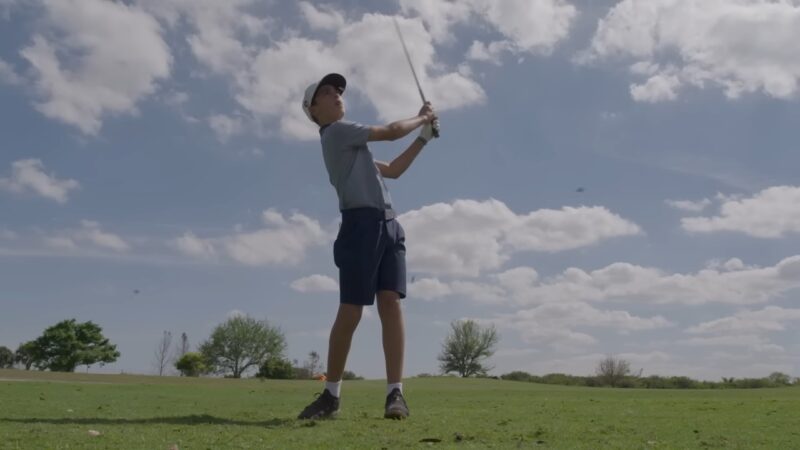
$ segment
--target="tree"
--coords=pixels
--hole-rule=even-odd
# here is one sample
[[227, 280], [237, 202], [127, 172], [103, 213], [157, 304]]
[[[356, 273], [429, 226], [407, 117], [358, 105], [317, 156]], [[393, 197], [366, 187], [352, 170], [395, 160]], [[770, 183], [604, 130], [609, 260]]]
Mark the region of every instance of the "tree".
[[792, 380], [790, 376], [784, 373], [778, 372], [773, 372], [768, 376], [768, 380], [773, 384], [779, 386], [787, 386], [792, 384]]
[[442, 351], [438, 358], [443, 373], [456, 372], [463, 377], [467, 377], [475, 375], [485, 375], [491, 368], [482, 364], [483, 360], [493, 355], [499, 338], [494, 325], [483, 328], [476, 322], [472, 320], [456, 321], [451, 323], [451, 333], [446, 337]]
[[188, 336], [184, 331], [181, 335], [181, 341], [178, 348], [177, 352], [176, 359], [178, 359], [188, 352], [189, 350]]
[[209, 372], [209, 367], [204, 356], [200, 353], [196, 352], [187, 352], [176, 361], [175, 366], [182, 376], [196, 377]]
[[234, 316], [215, 328], [210, 338], [201, 345], [200, 351], [217, 373], [231, 373], [234, 378], [240, 378], [243, 373], [252, 367], [260, 367], [268, 357], [282, 356], [286, 345], [284, 336], [278, 328], [270, 326], [266, 321], [260, 321], [248, 316]]
[[162, 336], [157, 345], [154, 355], [154, 364], [158, 371], [159, 376], [162, 376], [165, 369], [169, 363], [170, 357], [170, 350], [172, 339], [171, 332], [164, 330]]
[[308, 370], [311, 379], [321, 371], [320, 358], [317, 352], [312, 350], [309, 354], [309, 357], [304, 366], [304, 368]]
[[598, 362], [598, 365], [596, 369], [596, 374], [603, 385], [606, 385], [614, 387], [619, 385], [622, 381], [630, 372], [630, 363], [627, 361], [610, 355]]
[[29, 341], [22, 344], [21, 343], [15, 353], [14, 359], [15, 363], [23, 365], [25, 368], [25, 370], [30, 370], [36, 361], [36, 345], [34, 341]]
[[8, 348], [4, 346], [0, 346], [0, 369], [5, 368], [12, 368], [14, 364], [14, 353]]
[[70, 319], [58, 323], [46, 329], [42, 335], [34, 341], [34, 365], [41, 370], [48, 369], [52, 371], [73, 372], [78, 365], [84, 365], [88, 366], [98, 363], [102, 364], [115, 362], [120, 355], [115, 345], [110, 344], [109, 340], [103, 336], [101, 327], [91, 322], [77, 323], [76, 319]]
[[354, 372], [347, 370], [346, 369], [343, 373], [342, 378], [344, 380], [362, 380], [365, 379], [361, 376], [356, 375]]
[[276, 379], [294, 379], [294, 370], [291, 362], [282, 357], [268, 357], [260, 367], [260, 369], [256, 376], [261, 378]]

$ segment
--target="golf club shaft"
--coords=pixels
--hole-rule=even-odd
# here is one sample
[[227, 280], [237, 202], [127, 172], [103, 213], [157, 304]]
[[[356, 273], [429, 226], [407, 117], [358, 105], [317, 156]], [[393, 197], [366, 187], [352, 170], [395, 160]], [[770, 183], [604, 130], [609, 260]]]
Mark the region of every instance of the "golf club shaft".
[[[398, 36], [400, 40], [408, 63], [417, 86], [422, 101], [425, 103], [427, 102], [426, 98], [422, 89], [408, 50], [397, 20], [393, 18], [394, 23]], [[439, 137], [439, 125], [438, 120], [434, 120], [432, 124], [433, 132], [433, 136], [437, 138]]]

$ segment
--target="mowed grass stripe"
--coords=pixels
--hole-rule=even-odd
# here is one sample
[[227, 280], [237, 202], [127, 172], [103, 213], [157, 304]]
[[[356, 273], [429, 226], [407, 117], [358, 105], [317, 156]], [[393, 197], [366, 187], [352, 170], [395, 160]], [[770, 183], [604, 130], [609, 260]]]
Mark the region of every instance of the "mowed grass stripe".
[[[32, 381], [0, 381], [0, 449], [82, 448], [181, 449], [260, 448], [288, 449], [344, 448], [516, 448], [613, 449], [682, 448], [800, 449], [800, 388], [745, 390], [635, 390], [555, 386], [487, 379], [415, 378], [406, 380], [405, 388], [412, 414], [408, 421], [383, 420], [384, 381], [350, 381], [343, 384], [343, 406], [338, 420], [303, 423], [293, 419], [323, 385], [312, 381], [270, 381], [116, 375], [68, 374], [15, 371], [0, 371], [0, 379], [27, 379]], [[98, 430], [101, 436], [89, 436], [88, 430]]]

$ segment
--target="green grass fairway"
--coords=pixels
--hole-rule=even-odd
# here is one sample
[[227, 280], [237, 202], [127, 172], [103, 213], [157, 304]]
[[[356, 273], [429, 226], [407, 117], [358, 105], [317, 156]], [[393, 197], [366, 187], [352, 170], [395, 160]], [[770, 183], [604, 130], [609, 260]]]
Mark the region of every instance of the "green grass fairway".
[[[565, 387], [486, 379], [416, 378], [406, 380], [405, 388], [412, 414], [406, 422], [382, 419], [385, 389], [382, 381], [356, 381], [344, 382], [342, 412], [337, 420], [298, 422], [295, 417], [323, 385], [316, 381], [273, 381], [106, 375], [64, 374], [0, 370], [0, 449], [84, 449], [95, 448], [130, 449], [345, 449], [464, 448], [658, 449], [713, 448], [736, 449], [800, 449], [800, 388], [745, 390], [635, 390]], [[91, 437], [89, 429], [102, 433]]]

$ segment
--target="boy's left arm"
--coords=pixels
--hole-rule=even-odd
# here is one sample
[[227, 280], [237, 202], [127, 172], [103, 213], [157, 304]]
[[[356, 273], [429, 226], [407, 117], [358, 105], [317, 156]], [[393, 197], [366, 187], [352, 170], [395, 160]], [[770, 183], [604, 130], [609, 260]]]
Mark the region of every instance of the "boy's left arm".
[[391, 163], [387, 163], [380, 161], [376, 161], [375, 163], [384, 178], [397, 179], [405, 172], [427, 143], [421, 138], [416, 138], [406, 150], [394, 159]]
[[429, 123], [422, 128], [418, 137], [410, 144], [408, 148], [397, 157], [389, 164], [379, 161], [374, 162], [384, 178], [397, 179], [407, 170], [426, 144], [433, 138], [433, 132], [432, 125]]

